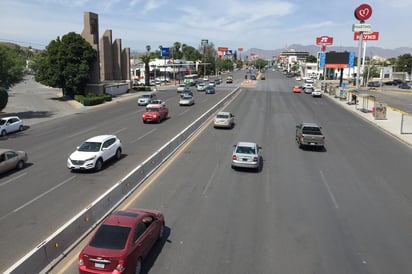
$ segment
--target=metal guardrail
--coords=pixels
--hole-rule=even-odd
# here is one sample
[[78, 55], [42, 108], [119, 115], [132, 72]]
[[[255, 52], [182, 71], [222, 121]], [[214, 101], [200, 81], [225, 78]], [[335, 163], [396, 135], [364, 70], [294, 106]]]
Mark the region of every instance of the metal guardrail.
[[76, 215], [58, 230], [29, 252], [13, 265], [4, 272], [6, 273], [46, 273], [61, 260], [99, 224], [104, 218], [129, 196], [157, 169], [193, 135], [214, 113], [228, 102], [239, 89], [239, 86], [230, 93], [191, 124], [168, 142], [137, 167], [98, 198], [87, 207]]

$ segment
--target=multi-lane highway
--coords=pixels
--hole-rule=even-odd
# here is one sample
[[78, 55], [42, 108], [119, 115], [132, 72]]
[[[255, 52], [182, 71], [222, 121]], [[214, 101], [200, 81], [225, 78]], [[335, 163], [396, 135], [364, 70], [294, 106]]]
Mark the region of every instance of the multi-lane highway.
[[[410, 184], [412, 152], [407, 146], [332, 102], [327, 98], [314, 98], [306, 94], [294, 94], [290, 91], [296, 80], [286, 78], [278, 72], [266, 72], [266, 81], [258, 81], [255, 87], [242, 87], [238, 95], [226, 109], [234, 113], [236, 125], [232, 130], [216, 130], [209, 124], [187, 144], [132, 196], [122, 206], [160, 209], [165, 215], [167, 228], [167, 239], [156, 246], [144, 263], [145, 273], [410, 273], [412, 263], [409, 258], [412, 251], [412, 188]], [[134, 102], [125, 102], [119, 107], [111, 107], [65, 118], [54, 123], [31, 129], [23, 136], [9, 141], [10, 145], [23, 146], [29, 137], [33, 145], [29, 150], [32, 166], [1, 180], [1, 230], [8, 232], [1, 236], [2, 247], [14, 246], [9, 254], [2, 253], [2, 262], [9, 262], [49, 234], [69, 217], [82, 208], [183, 128], [210, 106], [213, 100], [203, 94], [195, 94], [197, 101], [193, 108], [172, 108], [171, 118], [160, 125], [142, 125], [137, 117], [141, 112]], [[105, 132], [116, 133], [126, 144], [124, 157], [98, 173], [71, 173], [64, 168], [67, 155], [85, 137]], [[231, 147], [238, 141], [254, 141], [262, 146], [264, 163], [261, 172], [234, 171], [230, 167]], [[320, 123], [326, 136], [326, 151], [300, 150], [294, 140], [295, 126], [298, 122], [313, 122]], [[76, 273], [80, 246], [74, 250], [51, 273]], [[160, 93], [170, 106], [177, 106], [176, 93]], [[218, 89], [216, 100], [225, 93], [226, 88]], [[244, 77], [239, 72], [237, 79]]]
[[[62, 225], [79, 212], [145, 160], [150, 155], [192, 122], [236, 87], [224, 84], [217, 88], [217, 94], [209, 95], [202, 93], [195, 93], [196, 105], [189, 107], [179, 107], [179, 97], [174, 88], [157, 92], [158, 97], [165, 101], [170, 110], [168, 119], [160, 124], [143, 124], [141, 116], [145, 108], [137, 106], [137, 99], [124, 101], [103, 106], [86, 112], [82, 112], [30, 126], [30, 128], [18, 134], [14, 134], [2, 141], [2, 146], [26, 151], [30, 157], [26, 168], [18, 172], [11, 172], [0, 177], [0, 239], [0, 245], [5, 252], [0, 252], [0, 271], [5, 269], [44, 240]], [[83, 141], [98, 134], [115, 134], [123, 141], [123, 155], [120, 161], [112, 161], [99, 172], [70, 172], [66, 166], [67, 157]]]

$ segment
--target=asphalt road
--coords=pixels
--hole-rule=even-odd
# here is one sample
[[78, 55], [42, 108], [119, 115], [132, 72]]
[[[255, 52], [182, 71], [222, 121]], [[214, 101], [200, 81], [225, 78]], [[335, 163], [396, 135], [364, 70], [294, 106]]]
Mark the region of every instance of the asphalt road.
[[[343, 273], [391, 273], [408, 274], [412, 268], [410, 257], [412, 250], [412, 188], [410, 184], [412, 152], [408, 147], [352, 113], [345, 110], [326, 98], [312, 98], [309, 94], [292, 94], [291, 89], [295, 82], [276, 72], [267, 72], [267, 81], [259, 81], [256, 87], [244, 88], [227, 109], [235, 114], [236, 125], [233, 130], [215, 130], [210, 124], [144, 185], [143, 189], [127, 200], [122, 207], [138, 207], [159, 209], [164, 212], [168, 229], [168, 239], [158, 245], [144, 262], [144, 273], [297, 273]], [[256, 141], [263, 147], [264, 164], [260, 172], [235, 171], [230, 168], [231, 148], [238, 141]], [[326, 151], [300, 150], [294, 139], [295, 125], [300, 122], [317, 122], [322, 125], [326, 136]], [[76, 273], [77, 255], [83, 244], [71, 252], [52, 273]]]
[[[176, 89], [158, 91], [158, 97], [166, 102], [170, 110], [168, 119], [160, 124], [142, 124], [141, 117], [145, 107], [137, 107], [137, 97], [118, 101], [98, 107], [86, 109], [78, 109], [67, 106], [67, 102], [62, 102], [54, 99], [46, 104], [41, 100], [39, 112], [48, 114], [35, 118], [24, 110], [17, 110], [25, 104], [14, 105], [10, 104], [9, 108], [14, 107], [14, 113], [23, 116], [27, 129], [19, 133], [8, 135], [0, 141], [2, 146], [26, 151], [30, 158], [25, 168], [17, 172], [10, 172], [0, 177], [0, 246], [5, 252], [0, 252], [0, 272], [5, 270], [55, 231], [141, 163], [150, 155], [187, 126], [223, 97], [236, 86], [224, 84], [218, 87], [216, 95], [206, 95], [202, 93], [195, 93], [196, 104], [191, 107], [179, 107]], [[67, 157], [85, 139], [100, 134], [117, 134], [122, 141], [124, 147], [121, 161], [108, 163], [101, 172], [70, 172], [66, 166]], [[18, 93], [11, 91], [12, 96], [24, 96], [29, 90], [20, 89]], [[54, 91], [38, 94], [47, 98], [56, 98]], [[52, 111], [54, 104], [63, 104], [61, 111]]]

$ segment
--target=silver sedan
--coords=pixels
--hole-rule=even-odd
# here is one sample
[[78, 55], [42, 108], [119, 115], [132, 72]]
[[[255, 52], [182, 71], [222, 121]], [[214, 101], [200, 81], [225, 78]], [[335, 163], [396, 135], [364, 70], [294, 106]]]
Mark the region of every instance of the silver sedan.
[[232, 163], [231, 165], [233, 169], [240, 168], [253, 169], [257, 171], [261, 168], [261, 152], [260, 154], [261, 147], [257, 144], [253, 142], [239, 142], [233, 147], [232, 158]]

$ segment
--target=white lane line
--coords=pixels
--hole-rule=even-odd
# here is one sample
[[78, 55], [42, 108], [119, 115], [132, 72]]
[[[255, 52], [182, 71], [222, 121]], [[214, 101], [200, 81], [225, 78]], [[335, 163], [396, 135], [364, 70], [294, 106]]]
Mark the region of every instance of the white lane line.
[[333, 194], [328, 184], [322, 171], [320, 169], [320, 173], [322, 181], [326, 188], [336, 209], [340, 208], [339, 207], [334, 195]]
[[67, 139], [71, 139], [71, 138], [76, 136], [79, 135], [83, 134], [90, 131], [97, 129], [97, 127], [90, 127], [85, 130], [81, 131], [80, 131], [66, 137]]
[[216, 174], [217, 170], [217, 169], [219, 165], [217, 164], [214, 169], [212, 174], [211, 175], [209, 180], [204, 189], [202, 193], [202, 195], [205, 195], [213, 182], [213, 180]]
[[177, 115], [180, 116], [181, 116], [187, 113], [190, 109], [189, 108], [179, 114]]
[[149, 131], [145, 134], [136, 139], [133, 140], [129, 143], [134, 143], [142, 139], [153, 132], [157, 130], [157, 128], [155, 128]]
[[23, 173], [19, 175], [4, 182], [0, 184], [0, 187], [4, 186], [12, 182], [13, 181], [14, 181], [26, 175], [27, 175], [27, 173]]
[[123, 128], [121, 129], [120, 129], [112, 133], [115, 135], [127, 129], [128, 128]]
[[69, 178], [60, 183], [47, 191], [38, 196], [31, 200], [27, 202], [21, 206], [13, 210], [7, 214], [3, 216], [0, 217], [0, 221], [4, 219], [12, 214], [17, 212], [31, 204], [43, 197], [49, 193], [53, 191], [61, 186], [74, 179], [77, 176], [73, 176]]

